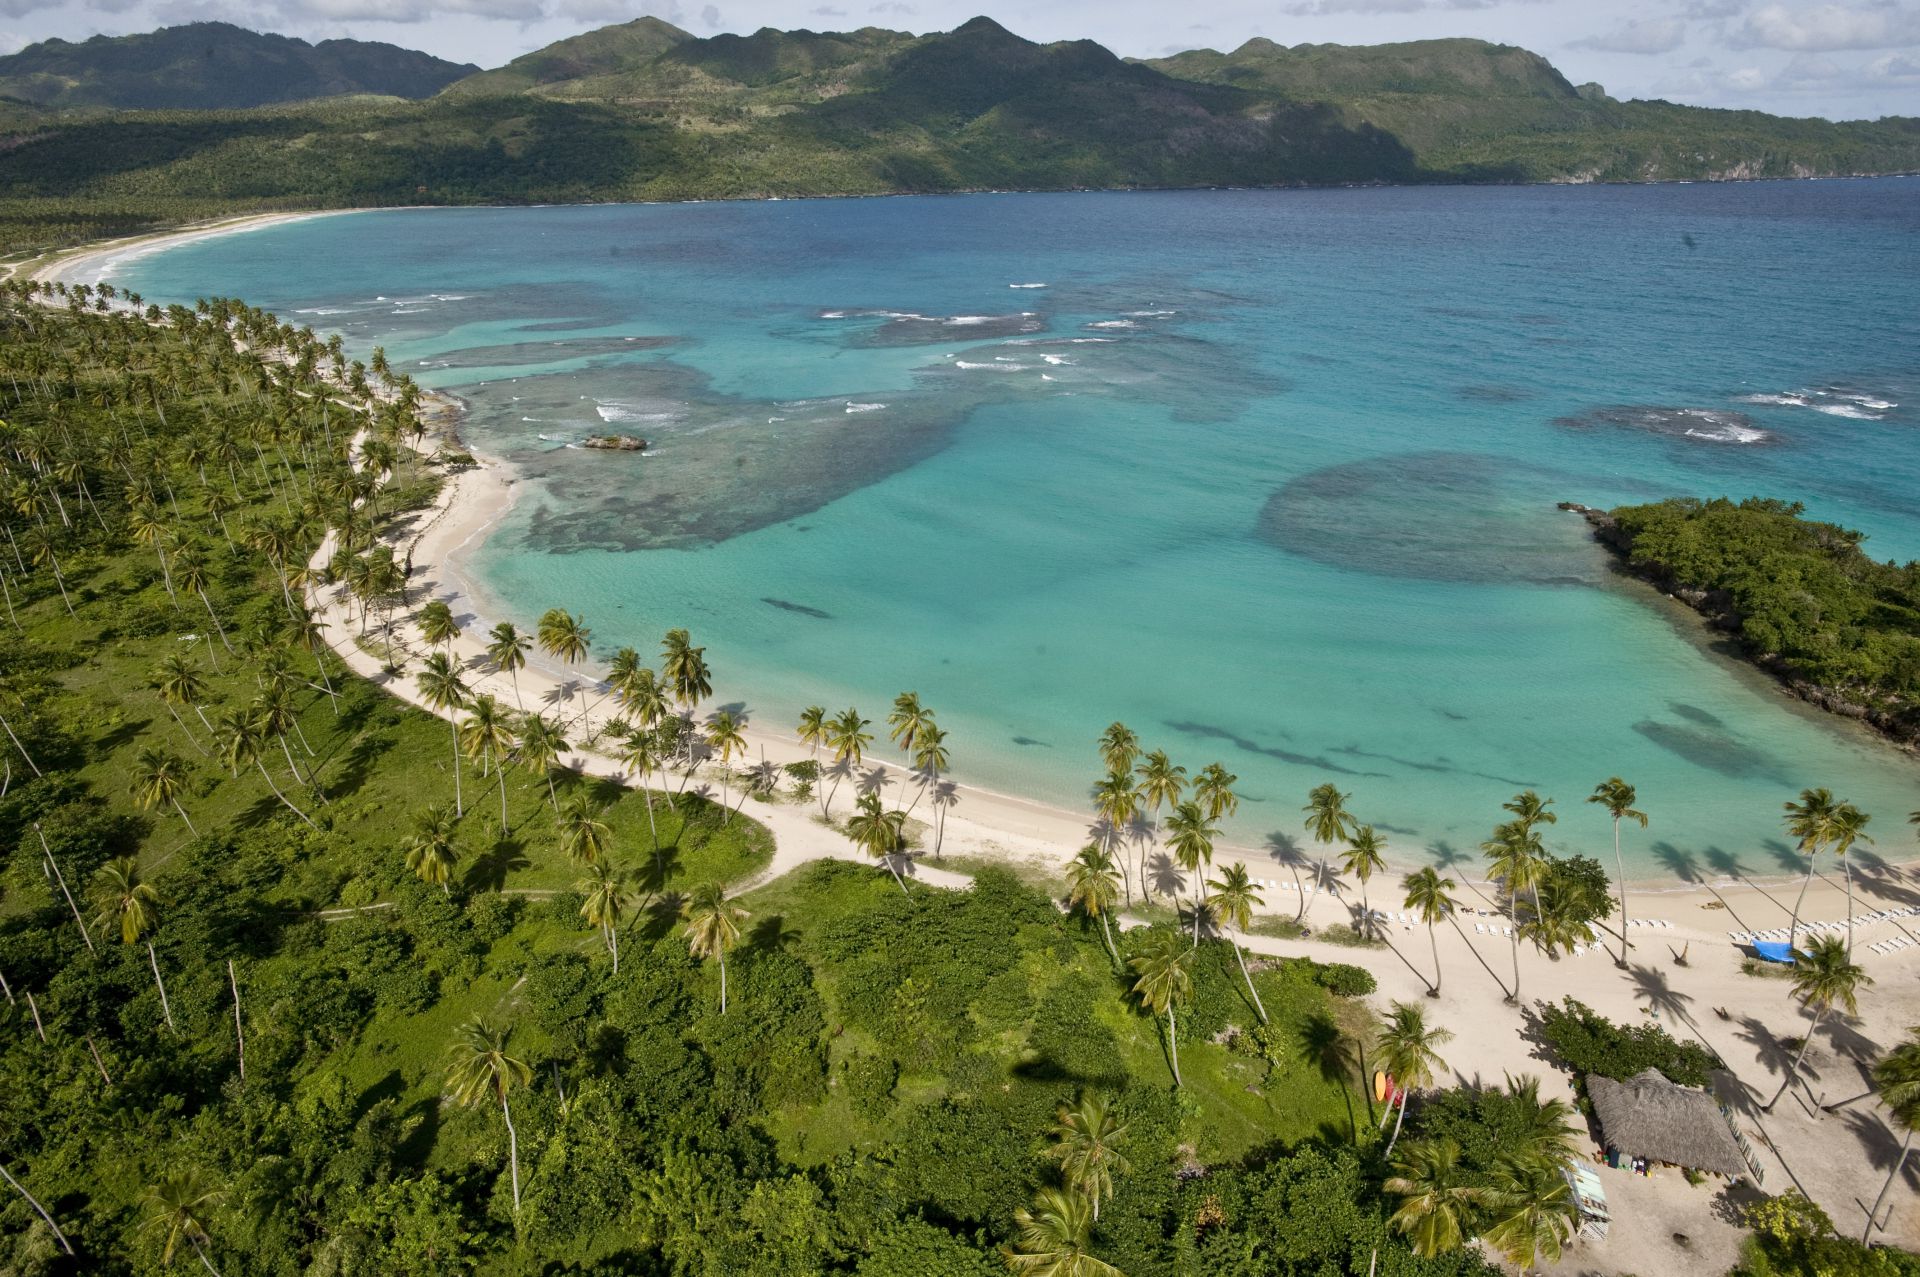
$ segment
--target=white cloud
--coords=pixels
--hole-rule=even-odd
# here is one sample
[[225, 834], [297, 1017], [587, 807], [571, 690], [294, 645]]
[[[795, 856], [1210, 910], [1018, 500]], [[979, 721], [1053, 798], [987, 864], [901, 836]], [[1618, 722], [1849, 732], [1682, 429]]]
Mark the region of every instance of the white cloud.
[[631, 0], [562, 0], [555, 9], [558, 16], [577, 22], [597, 25], [626, 22], [645, 16], [652, 16], [678, 26], [685, 21], [685, 12], [678, 0], [641, 0], [640, 4]]
[[1684, 42], [1686, 31], [1685, 23], [1675, 18], [1632, 19], [1619, 23], [1610, 31], [1573, 41], [1571, 46], [1597, 51], [1641, 55], [1657, 55], [1672, 52]]
[[294, 21], [420, 23], [436, 17], [465, 17], [533, 23], [547, 17], [543, 0], [281, 0], [280, 11]]
[[707, 4], [702, 8], [700, 16], [702, 24], [711, 29], [718, 29], [724, 25], [725, 20], [720, 10], [714, 4]]
[[1889, 49], [1920, 44], [1920, 10], [1900, 4], [1877, 4], [1864, 7], [1851, 7], [1833, 4], [1797, 9], [1774, 3], [1755, 11], [1731, 35], [1730, 43], [1737, 48], [1766, 48], [1800, 52]]
[[1920, 55], [1908, 54], [1891, 54], [1869, 62], [1863, 70], [1869, 79], [1895, 85], [1920, 85]]

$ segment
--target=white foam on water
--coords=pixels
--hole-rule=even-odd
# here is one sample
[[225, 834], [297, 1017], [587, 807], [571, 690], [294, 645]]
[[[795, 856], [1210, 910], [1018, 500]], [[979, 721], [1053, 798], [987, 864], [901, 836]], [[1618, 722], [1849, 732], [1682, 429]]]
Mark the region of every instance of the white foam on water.
[[1129, 316], [1143, 318], [1171, 317], [1179, 312], [1172, 310], [1137, 310], [1123, 313]]
[[949, 326], [974, 326], [994, 322], [996, 317], [992, 316], [960, 315], [947, 318], [943, 322]]
[[883, 403], [862, 403], [848, 402], [845, 407], [845, 413], [850, 414], [863, 413], [881, 410], [888, 406]]
[[1135, 329], [1139, 327], [1138, 323], [1130, 319], [1118, 319], [1120, 320], [1099, 321], [1088, 323], [1086, 327], [1092, 329]]
[[1027, 290], [1047, 288], [1049, 285], [1045, 283], [1011, 283], [1007, 286], [1011, 289]]
[[1710, 442], [1742, 444], [1764, 443], [1769, 437], [1766, 431], [1728, 423], [1715, 425], [1705, 429], [1688, 428], [1683, 432], [1686, 436]]
[[848, 317], [848, 312], [842, 311], [823, 311], [817, 317], [823, 320], [836, 320], [843, 319]]
[[1760, 405], [1795, 406], [1802, 407], [1809, 406], [1809, 401], [1804, 395], [1791, 393], [1772, 394], [1758, 393], [1736, 397], [1736, 402]]
[[1864, 408], [1853, 403], [1826, 403], [1811, 405], [1815, 411], [1828, 415], [1850, 419], [1876, 421], [1884, 419], [1880, 414], [1868, 411]]
[[1071, 361], [1062, 356], [1051, 354], [1042, 354], [1043, 361], [1050, 365], [1059, 366], [1070, 364]]
[[396, 315], [406, 315], [426, 313], [426, 308], [399, 308], [391, 311], [390, 313]]
[[994, 362], [981, 362], [955, 361], [954, 366], [961, 369], [994, 371], [999, 372], [1015, 372], [1029, 370], [1030, 366], [1011, 362], [996, 361]]

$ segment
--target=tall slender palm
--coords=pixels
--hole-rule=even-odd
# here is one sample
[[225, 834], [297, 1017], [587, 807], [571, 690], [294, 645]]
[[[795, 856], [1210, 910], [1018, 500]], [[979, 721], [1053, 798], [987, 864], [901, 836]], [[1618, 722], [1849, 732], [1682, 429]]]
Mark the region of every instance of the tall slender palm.
[[1216, 822], [1237, 812], [1239, 799], [1233, 788], [1240, 778], [1217, 761], [1209, 764], [1196, 775], [1193, 785], [1193, 796], [1207, 814], [1208, 819]]
[[934, 725], [935, 713], [932, 709], [922, 706], [917, 692], [901, 692], [895, 699], [888, 717], [889, 737], [910, 759], [915, 752], [923, 733]]
[[1770, 1112], [1797, 1076], [1800, 1065], [1824, 1017], [1837, 1005], [1851, 1015], [1858, 1014], [1858, 992], [1875, 982], [1864, 970], [1853, 962], [1843, 942], [1833, 935], [1811, 938], [1805, 949], [1794, 954], [1792, 990], [1814, 1014], [1809, 1028], [1779, 1090], [1763, 1111]]
[[1191, 969], [1193, 949], [1174, 931], [1161, 931], [1150, 939], [1142, 950], [1127, 962], [1136, 977], [1131, 991], [1151, 1012], [1167, 1018], [1169, 1057], [1175, 1088], [1181, 1086], [1177, 1040], [1177, 1010], [1191, 999], [1193, 987]]
[[[1095, 786], [1093, 792], [1095, 808], [1104, 824], [1109, 851], [1117, 853], [1125, 832], [1140, 814], [1140, 795], [1129, 772], [1114, 771]], [[1126, 901], [1131, 905], [1131, 876], [1129, 863], [1124, 856], [1119, 856]]]
[[1313, 888], [1302, 908], [1303, 915], [1317, 895], [1325, 875], [1326, 859], [1325, 848], [1343, 841], [1355, 821], [1344, 806], [1350, 794], [1340, 792], [1332, 783], [1317, 786], [1310, 791], [1307, 804], [1303, 808], [1305, 829], [1322, 848], [1319, 871], [1314, 876]]
[[1116, 721], [1106, 728], [1096, 745], [1108, 774], [1122, 774], [1131, 775], [1141, 753], [1140, 738], [1123, 723]]
[[236, 777], [241, 768], [250, 763], [256, 767], [278, 800], [311, 828], [318, 829], [310, 817], [287, 797], [266, 770], [262, 753], [267, 738], [264, 728], [249, 711], [235, 709], [222, 712], [217, 717], [215, 727], [216, 743], [222, 759]]
[[206, 702], [207, 685], [198, 668], [190, 658], [181, 653], [170, 653], [153, 670], [152, 684], [182, 732], [198, 751], [205, 755], [207, 749], [188, 728], [179, 712], [181, 705], [193, 709], [211, 734], [211, 727], [200, 707]]
[[501, 794], [501, 832], [504, 837], [509, 831], [509, 824], [504, 759], [514, 748], [514, 737], [507, 719], [507, 712], [491, 694], [483, 694], [474, 698], [468, 707], [468, 715], [458, 727], [462, 747], [468, 758], [481, 762], [481, 776], [494, 775]]
[[1628, 936], [1626, 890], [1620, 835], [1621, 820], [1634, 820], [1644, 829], [1648, 824], [1647, 814], [1633, 808], [1638, 796], [1633, 785], [1618, 777], [1612, 777], [1598, 785], [1586, 801], [1603, 806], [1611, 817], [1616, 855], [1616, 884], [1621, 913], [1621, 953], [1615, 965], [1623, 970], [1627, 965], [1631, 944]]
[[196, 1168], [188, 1168], [166, 1176], [149, 1189], [145, 1199], [151, 1211], [140, 1229], [163, 1234], [161, 1266], [170, 1266], [184, 1241], [211, 1274], [219, 1276], [206, 1251], [210, 1236], [207, 1224], [212, 1212], [227, 1196], [205, 1173]]
[[1500, 1251], [1524, 1273], [1538, 1264], [1556, 1262], [1577, 1226], [1577, 1210], [1568, 1180], [1554, 1167], [1532, 1159], [1504, 1157], [1498, 1160], [1489, 1175], [1486, 1200], [1493, 1219], [1481, 1234], [1486, 1243]]
[[1526, 790], [1502, 805], [1504, 810], [1509, 811], [1524, 828], [1531, 829], [1540, 824], [1557, 824], [1557, 814], [1551, 810], [1554, 800], [1550, 798], [1542, 799], [1536, 791]]
[[447, 718], [450, 728], [455, 794], [455, 817], [464, 816], [461, 779], [459, 726], [453, 712], [466, 706], [471, 693], [450, 656], [445, 652], [433, 652], [426, 657], [422, 670], [416, 677], [416, 685], [423, 700], [435, 713]]
[[550, 608], [540, 617], [536, 629], [537, 641], [543, 652], [559, 660], [568, 668], [587, 659], [591, 643], [591, 630], [580, 620], [562, 608]]
[[1782, 805], [1788, 833], [1796, 839], [1798, 850], [1808, 858], [1807, 869], [1790, 919], [1789, 954], [1797, 947], [1797, 935], [1800, 910], [1820, 853], [1833, 839], [1836, 802], [1831, 791], [1823, 787], [1803, 789], [1798, 802], [1790, 801]]
[[657, 859], [660, 848], [652, 801], [651, 776], [664, 765], [652, 731], [637, 727], [624, 738], [617, 756], [622, 766], [639, 781], [648, 818], [652, 845]]
[[746, 744], [739, 719], [729, 710], [720, 710], [710, 717], [705, 734], [708, 747], [720, 760], [723, 791], [723, 824], [730, 820], [732, 810], [729, 805], [730, 764], [733, 757], [746, 751]]
[[1186, 801], [1175, 806], [1167, 821], [1168, 845], [1192, 886], [1194, 902], [1193, 929], [1194, 944], [1198, 943], [1202, 915], [1205, 908], [1202, 890], [1204, 883], [1204, 869], [1211, 867], [1214, 840], [1218, 832], [1198, 802]]
[[509, 1149], [514, 1212], [520, 1208], [520, 1181], [517, 1156], [517, 1133], [511, 1116], [510, 1095], [515, 1088], [530, 1085], [533, 1075], [529, 1064], [509, 1053], [510, 1027], [496, 1027], [477, 1016], [460, 1027], [450, 1050], [446, 1084], [450, 1098], [461, 1107], [473, 1107], [483, 1103], [497, 1103], [501, 1108], [509, 1136]]
[[1376, 1045], [1376, 1056], [1382, 1067], [1393, 1077], [1400, 1092], [1400, 1099], [1394, 1132], [1385, 1152], [1389, 1155], [1400, 1134], [1410, 1093], [1431, 1084], [1437, 1071], [1446, 1066], [1436, 1049], [1453, 1038], [1452, 1033], [1444, 1028], [1427, 1026], [1422, 1009], [1414, 1004], [1395, 1001], [1381, 1028]]
[[462, 629], [455, 617], [450, 606], [445, 600], [433, 599], [424, 604], [420, 609], [416, 618], [423, 638], [429, 645], [438, 647], [450, 655], [453, 642], [461, 635]]
[[404, 846], [406, 867], [424, 883], [441, 885], [445, 894], [450, 894], [450, 881], [458, 861], [458, 851], [454, 842], [455, 816], [444, 805], [430, 805], [421, 809], [415, 816], [414, 831]]
[[198, 837], [197, 829], [179, 801], [181, 794], [186, 791], [189, 779], [186, 764], [176, 755], [151, 747], [144, 747], [137, 755], [131, 789], [136, 804], [143, 809], [150, 809], [164, 803], [171, 806], [187, 826], [193, 836]]
[[1908, 1030], [1907, 1040], [1889, 1051], [1873, 1066], [1872, 1079], [1881, 1099], [1905, 1134], [1898, 1154], [1868, 1216], [1867, 1228], [1861, 1240], [1864, 1247], [1876, 1224], [1880, 1209], [1895, 1178], [1905, 1165], [1916, 1129], [1920, 1129], [1920, 1025]]
[[1002, 1256], [1010, 1271], [1021, 1277], [1125, 1277], [1121, 1270], [1091, 1254], [1091, 1239], [1095, 1209], [1082, 1194], [1049, 1187], [1038, 1190], [1031, 1206], [1016, 1210], [1014, 1243], [1002, 1247]]
[[1502, 885], [1506, 901], [1515, 982], [1505, 1001], [1511, 1003], [1518, 1001], [1520, 990], [1518, 951], [1521, 934], [1517, 912], [1518, 901], [1521, 893], [1537, 886], [1545, 871], [1547, 857], [1538, 832], [1516, 820], [1497, 826], [1491, 839], [1482, 844], [1482, 850], [1489, 863], [1489, 875]]
[[514, 687], [517, 707], [524, 711], [524, 704], [518, 684], [518, 671], [526, 666], [530, 644], [510, 622], [502, 621], [491, 628], [487, 654], [496, 670], [509, 673]]
[[[1159, 810], [1164, 806], [1171, 809], [1178, 805], [1186, 788], [1186, 768], [1172, 763], [1166, 752], [1157, 750], [1146, 754], [1135, 768], [1142, 812], [1151, 816], [1156, 827]], [[1151, 899], [1151, 887], [1147, 872], [1146, 855], [1147, 843], [1141, 847], [1140, 878], [1144, 897]]]
[[1429, 987], [1429, 996], [1438, 997], [1442, 976], [1435, 928], [1440, 921], [1450, 919], [1456, 910], [1458, 902], [1451, 894], [1457, 884], [1450, 878], [1442, 877], [1434, 867], [1428, 866], [1406, 876], [1401, 883], [1405, 892], [1404, 906], [1413, 912], [1428, 927], [1436, 975]]
[[1460, 1249], [1468, 1239], [1475, 1210], [1485, 1201], [1487, 1194], [1461, 1162], [1462, 1147], [1450, 1138], [1413, 1140], [1392, 1162], [1393, 1173], [1384, 1183], [1385, 1191], [1402, 1199], [1389, 1221], [1393, 1230], [1407, 1237], [1416, 1255], [1429, 1259]]
[[[1207, 883], [1211, 890], [1206, 903], [1212, 913], [1244, 936], [1250, 927], [1253, 909], [1265, 903], [1255, 891], [1244, 864], [1237, 862], [1225, 868], [1221, 878]], [[1250, 976], [1241, 945], [1234, 941], [1233, 948], [1261, 1024], [1267, 1023], [1267, 1013]]]
[[586, 875], [575, 885], [584, 897], [580, 911], [583, 918], [600, 931], [612, 957], [612, 972], [617, 976], [619, 964], [618, 930], [637, 900], [626, 871], [615, 868], [610, 861], [596, 859], [588, 864]]
[[521, 766], [532, 775], [544, 780], [549, 792], [550, 805], [557, 817], [560, 810], [553, 776], [562, 758], [572, 747], [560, 726], [537, 712], [522, 717], [518, 737], [518, 758]]
[[1078, 907], [1100, 922], [1108, 951], [1116, 963], [1120, 960], [1110, 930], [1109, 917], [1119, 898], [1119, 876], [1111, 856], [1097, 844], [1090, 844], [1081, 850], [1067, 867], [1068, 898], [1069, 908]]
[[594, 804], [584, 795], [575, 795], [556, 817], [562, 851], [575, 866], [593, 866], [610, 854], [612, 847], [612, 829], [606, 818], [608, 808]]
[[1358, 826], [1349, 836], [1347, 850], [1341, 855], [1343, 872], [1353, 876], [1360, 882], [1362, 897], [1363, 934], [1370, 935], [1374, 932], [1374, 920], [1368, 893], [1368, 885], [1374, 873], [1385, 867], [1383, 851], [1387, 843], [1370, 824]]
[[150, 936], [159, 923], [160, 903], [157, 889], [140, 878], [136, 858], [124, 855], [109, 861], [95, 874], [93, 894], [96, 911], [95, 926], [100, 929], [117, 929], [123, 944], [145, 943], [168, 1029], [174, 1028], [170, 1006]]
[[841, 780], [848, 771], [859, 766], [864, 756], [864, 747], [874, 739], [865, 729], [870, 721], [861, 717], [857, 709], [851, 707], [832, 719], [827, 728], [827, 743], [832, 751], [834, 764], [840, 771], [823, 804], [823, 814], [830, 814], [831, 802]]
[[951, 804], [951, 796], [943, 799], [939, 789], [940, 776], [950, 766], [950, 756], [945, 744], [946, 736], [944, 730], [930, 724], [921, 733], [916, 743], [913, 760], [915, 769], [922, 775], [922, 785], [907, 809], [909, 816], [922, 797], [932, 788], [935, 794], [935, 854], [937, 860], [941, 855], [946, 807]]
[[904, 813], [897, 810], [884, 810], [878, 796], [870, 792], [860, 796], [856, 812], [847, 819], [846, 835], [868, 855], [878, 860], [891, 871], [904, 894], [907, 890], [896, 861], [899, 854], [904, 848]]
[[690, 951], [699, 960], [717, 960], [721, 979], [720, 1013], [725, 1015], [727, 1007], [726, 955], [739, 941], [742, 923], [750, 914], [727, 899], [724, 886], [716, 882], [707, 882], [695, 887], [682, 904], [681, 915], [686, 924], [686, 933]]
[[1061, 1105], [1057, 1110], [1049, 1156], [1058, 1163], [1067, 1186], [1087, 1199], [1097, 1222], [1101, 1202], [1114, 1193], [1113, 1176], [1128, 1173], [1132, 1168], [1118, 1146], [1125, 1142], [1128, 1126], [1118, 1120], [1109, 1096], [1089, 1089], [1082, 1091], [1071, 1105]]
[[1874, 840], [1864, 832], [1872, 817], [1850, 802], [1841, 802], [1834, 809], [1832, 827], [1832, 852], [1843, 866], [1847, 893], [1847, 949], [1850, 956], [1852, 949], [1855, 906], [1851, 861], [1848, 854], [1855, 845], [1861, 843], [1873, 845]]
[[174, 556], [174, 569], [179, 588], [195, 595], [201, 600], [224, 648], [231, 654], [233, 649], [210, 599], [210, 581], [204, 559], [194, 545], [181, 546]]
[[820, 747], [827, 743], [828, 735], [826, 712], [823, 706], [813, 705], [803, 710], [798, 723], [798, 736], [801, 742], [808, 745], [810, 756], [816, 756]]
[[701, 701], [712, 694], [710, 672], [704, 657], [704, 647], [692, 646], [686, 629], [669, 630], [663, 642], [664, 656], [661, 673], [675, 699], [689, 715], [693, 712]]
[[670, 707], [663, 687], [652, 669], [645, 666], [635, 665], [630, 672], [620, 671], [614, 681], [614, 690], [625, 715], [641, 729], [652, 730], [670, 713]]

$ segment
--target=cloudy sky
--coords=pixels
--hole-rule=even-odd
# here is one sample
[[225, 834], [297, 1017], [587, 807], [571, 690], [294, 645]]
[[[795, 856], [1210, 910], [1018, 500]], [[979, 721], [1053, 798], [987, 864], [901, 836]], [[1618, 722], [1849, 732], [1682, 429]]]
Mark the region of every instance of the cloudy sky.
[[841, 29], [872, 25], [922, 32], [949, 29], [982, 11], [1034, 40], [1090, 37], [1127, 56], [1153, 56], [1198, 46], [1228, 49], [1257, 34], [1277, 41], [1361, 43], [1465, 35], [1522, 45], [1550, 57], [1575, 83], [1597, 80], [1615, 95], [1837, 118], [1920, 115], [1920, 0], [1841, 0], [1837, 3], [1755, 0], [1184, 0], [881, 0], [376, 0], [0, 0], [0, 52], [52, 35], [72, 39], [213, 18], [311, 39], [346, 35], [421, 48], [444, 57], [492, 66], [570, 33], [651, 13], [701, 35], [763, 27]]

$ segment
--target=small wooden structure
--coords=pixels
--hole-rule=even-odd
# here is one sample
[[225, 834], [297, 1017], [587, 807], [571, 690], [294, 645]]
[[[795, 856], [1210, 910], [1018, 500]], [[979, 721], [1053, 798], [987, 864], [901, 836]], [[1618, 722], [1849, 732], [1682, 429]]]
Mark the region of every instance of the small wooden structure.
[[1734, 1178], [1745, 1176], [1749, 1167], [1715, 1098], [1703, 1091], [1677, 1085], [1651, 1067], [1623, 1083], [1591, 1073], [1586, 1079], [1586, 1088], [1608, 1148], [1626, 1156]]

